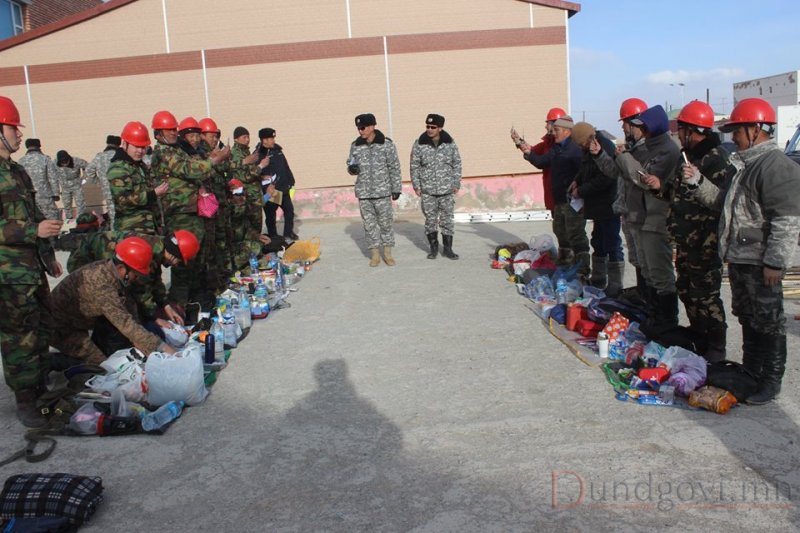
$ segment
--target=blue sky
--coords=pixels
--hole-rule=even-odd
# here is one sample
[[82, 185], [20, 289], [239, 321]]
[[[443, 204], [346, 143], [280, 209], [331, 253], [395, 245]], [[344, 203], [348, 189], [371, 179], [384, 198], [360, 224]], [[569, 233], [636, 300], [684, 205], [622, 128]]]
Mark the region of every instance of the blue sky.
[[681, 87], [673, 84], [683, 83], [683, 102], [706, 98], [706, 89], [710, 89], [710, 103], [717, 112], [730, 112], [732, 105], [732, 84], [737, 82], [800, 69], [800, 2], [777, 0], [752, 1], [674, 0], [660, 1], [592, 0], [580, 2], [582, 10], [570, 19], [569, 37], [570, 41], [571, 109], [575, 120], [585, 120], [616, 135], [619, 131], [618, 112], [620, 101], [633, 96], [642, 98], [650, 105], [668, 103], [678, 109], [681, 105]]

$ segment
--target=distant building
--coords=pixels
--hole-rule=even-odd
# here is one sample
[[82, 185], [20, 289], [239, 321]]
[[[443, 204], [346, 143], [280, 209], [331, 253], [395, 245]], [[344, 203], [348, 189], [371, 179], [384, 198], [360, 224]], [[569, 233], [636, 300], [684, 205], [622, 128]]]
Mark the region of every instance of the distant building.
[[800, 85], [798, 81], [800, 71], [796, 70], [785, 73], [736, 83], [733, 87], [734, 105], [743, 99], [754, 97], [764, 99], [774, 107], [777, 113], [778, 125], [776, 137], [779, 146], [783, 146], [790, 139], [800, 122]]
[[62, 19], [85, 10], [103, 4], [102, 0], [0, 0], [0, 40], [15, 36]]

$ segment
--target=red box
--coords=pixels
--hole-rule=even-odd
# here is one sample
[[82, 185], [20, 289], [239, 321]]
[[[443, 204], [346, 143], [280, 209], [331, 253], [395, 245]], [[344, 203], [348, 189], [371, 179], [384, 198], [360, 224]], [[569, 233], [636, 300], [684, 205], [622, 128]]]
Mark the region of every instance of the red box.
[[575, 326], [575, 331], [579, 333], [585, 337], [596, 337], [598, 333], [602, 330], [602, 325], [597, 323], [590, 320], [579, 320]]
[[584, 306], [576, 304], [572, 304], [568, 306], [566, 320], [566, 328], [571, 331], [576, 331], [577, 323], [582, 320], [588, 320], [589, 316], [588, 313], [588, 309]]
[[654, 368], [643, 368], [639, 370], [638, 375], [639, 378], [646, 381], [654, 381], [660, 384], [664, 382], [669, 377], [670, 373], [666, 368], [660, 367]]

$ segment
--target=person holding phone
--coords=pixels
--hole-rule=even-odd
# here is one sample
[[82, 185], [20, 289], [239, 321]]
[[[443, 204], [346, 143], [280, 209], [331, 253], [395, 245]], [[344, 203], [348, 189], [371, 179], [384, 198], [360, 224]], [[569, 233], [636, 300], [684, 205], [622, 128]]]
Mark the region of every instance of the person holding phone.
[[295, 179], [287, 160], [282, 146], [276, 143], [277, 131], [272, 128], [262, 128], [259, 132], [260, 145], [257, 152], [259, 159], [267, 158], [268, 164], [261, 170], [262, 182], [269, 181], [264, 187], [264, 192], [270, 195], [269, 200], [264, 203], [265, 225], [271, 238], [277, 236], [277, 212], [278, 208], [282, 209], [284, 222], [283, 229], [283, 235], [285, 239], [295, 240], [299, 238], [294, 229], [294, 207], [290, 192], [295, 184]]

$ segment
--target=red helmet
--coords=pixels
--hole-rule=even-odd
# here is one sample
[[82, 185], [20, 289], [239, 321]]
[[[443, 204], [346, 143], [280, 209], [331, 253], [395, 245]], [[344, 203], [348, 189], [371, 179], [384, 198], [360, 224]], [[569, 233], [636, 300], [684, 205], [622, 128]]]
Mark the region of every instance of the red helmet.
[[20, 117], [19, 112], [12, 100], [4, 96], [0, 96], [0, 124], [4, 124], [14, 126], [23, 126], [20, 122]]
[[714, 121], [714, 112], [710, 105], [697, 99], [683, 106], [676, 120], [680, 123], [684, 123], [702, 128], [712, 129]]
[[638, 98], [630, 98], [623, 101], [620, 108], [620, 116], [619, 120], [624, 120], [635, 116], [646, 110], [649, 106], [644, 101]]
[[132, 236], [124, 239], [118, 243], [115, 249], [116, 258], [132, 269], [144, 275], [149, 275], [150, 271], [150, 264], [152, 260], [153, 252], [151, 245], [141, 237]]
[[242, 181], [236, 178], [232, 178], [228, 183], [228, 187], [232, 190], [244, 187], [244, 185]]
[[546, 118], [546, 122], [554, 121], [568, 114], [564, 109], [556, 107], [549, 109]]
[[180, 134], [187, 133], [199, 133], [201, 130], [200, 126], [196, 119], [192, 117], [187, 117], [182, 120], [178, 126], [178, 130]]
[[176, 230], [172, 238], [179, 249], [184, 262], [188, 262], [196, 256], [200, 248], [200, 244], [194, 233], [186, 230]]
[[156, 129], [175, 129], [178, 127], [178, 123], [174, 115], [167, 111], [159, 111], [153, 116], [151, 128]]
[[135, 121], [126, 123], [120, 135], [121, 139], [134, 146], [141, 147], [148, 147], [151, 143], [148, 130], [143, 123]]
[[199, 121], [199, 125], [201, 129], [201, 133], [215, 133], [219, 134], [220, 130], [214, 120], [210, 118], [204, 118]]
[[775, 112], [769, 103], [762, 99], [758, 98], [747, 98], [739, 102], [734, 108], [728, 121], [718, 129], [724, 132], [730, 132], [740, 125], [745, 124], [768, 124], [773, 125], [777, 122]]

